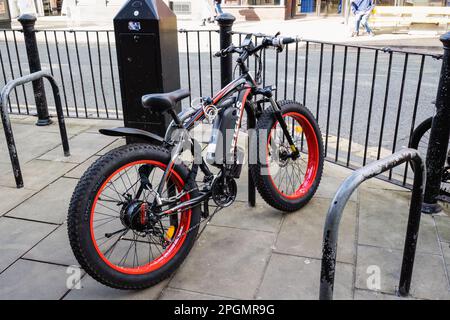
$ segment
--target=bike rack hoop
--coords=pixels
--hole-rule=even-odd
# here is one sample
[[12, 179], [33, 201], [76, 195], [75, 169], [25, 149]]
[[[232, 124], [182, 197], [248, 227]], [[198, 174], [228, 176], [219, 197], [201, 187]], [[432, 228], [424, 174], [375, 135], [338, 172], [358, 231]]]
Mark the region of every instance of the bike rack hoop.
[[62, 106], [59, 87], [52, 75], [44, 71], [39, 71], [10, 81], [4, 86], [0, 93], [0, 113], [5, 134], [10, 157], [17, 188], [22, 188], [24, 185], [17, 152], [7, 106], [9, 97], [12, 90], [18, 86], [44, 78], [45, 78], [50, 82], [54, 97], [56, 109], [60, 132], [64, 154], [66, 157], [70, 156], [70, 153]]
[[339, 226], [343, 211], [351, 195], [361, 183], [408, 161], [412, 163], [414, 170], [414, 180], [410, 206], [401, 273], [399, 285], [398, 294], [406, 297], [409, 293], [420, 223], [421, 210], [426, 173], [426, 169], [423, 161], [417, 150], [413, 149], [403, 149], [383, 159], [373, 162], [368, 165], [353, 172], [341, 185], [334, 197], [328, 211], [324, 227], [320, 285], [320, 300], [332, 300], [333, 296], [336, 262]]

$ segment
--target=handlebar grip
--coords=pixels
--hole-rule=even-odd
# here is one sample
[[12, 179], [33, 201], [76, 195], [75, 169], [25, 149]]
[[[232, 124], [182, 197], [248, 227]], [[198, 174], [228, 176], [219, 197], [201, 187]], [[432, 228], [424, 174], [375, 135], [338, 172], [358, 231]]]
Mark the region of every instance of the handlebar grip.
[[222, 56], [222, 52], [220, 51], [219, 51], [215, 53], [214, 56], [215, 57], [221, 57]]
[[296, 42], [296, 39], [295, 38], [287, 37], [283, 37], [282, 40], [282, 44], [288, 44]]

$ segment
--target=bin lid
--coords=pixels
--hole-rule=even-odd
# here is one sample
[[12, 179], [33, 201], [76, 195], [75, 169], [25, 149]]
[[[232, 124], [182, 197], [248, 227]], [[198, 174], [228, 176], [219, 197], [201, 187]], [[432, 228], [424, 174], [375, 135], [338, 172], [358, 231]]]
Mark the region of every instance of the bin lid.
[[115, 17], [113, 21], [120, 20], [125, 20], [129, 21], [130, 19], [139, 20], [160, 20], [169, 17], [176, 17], [175, 15], [162, 0], [128, 0], [119, 11]]

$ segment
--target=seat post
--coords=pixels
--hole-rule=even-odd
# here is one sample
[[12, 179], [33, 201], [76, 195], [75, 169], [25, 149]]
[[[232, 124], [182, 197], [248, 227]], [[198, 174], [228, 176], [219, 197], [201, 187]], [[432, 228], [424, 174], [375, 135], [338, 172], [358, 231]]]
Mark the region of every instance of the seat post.
[[180, 128], [184, 127], [183, 126], [181, 121], [174, 109], [172, 109], [168, 110], [169, 113], [172, 117], [176, 125]]

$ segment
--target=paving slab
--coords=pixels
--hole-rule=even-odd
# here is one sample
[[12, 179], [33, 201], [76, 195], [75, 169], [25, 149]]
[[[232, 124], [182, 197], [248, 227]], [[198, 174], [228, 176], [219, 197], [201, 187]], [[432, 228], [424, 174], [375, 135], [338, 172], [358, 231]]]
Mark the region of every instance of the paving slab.
[[70, 200], [78, 180], [66, 178], [61, 178], [50, 185], [9, 212], [7, 216], [58, 224], [62, 224], [66, 219]]
[[55, 148], [38, 158], [41, 160], [46, 160], [67, 162], [78, 163], [82, 163], [95, 154], [100, 150], [107, 146], [116, 140], [118, 138], [106, 136], [100, 134], [88, 133], [82, 133], [70, 139], [69, 141], [71, 156], [67, 157], [64, 157], [63, 152], [61, 148]]
[[55, 226], [47, 224], [2, 217], [0, 220], [0, 244], [1, 242], [0, 251], [0, 273], [11, 264], [19, 258], [55, 229]]
[[[11, 121], [11, 123], [22, 123], [20, 122], [27, 123], [31, 123], [35, 124], [37, 120], [37, 114], [36, 116], [28, 115], [10, 114], [9, 113], [9, 117]], [[1, 123], [0, 126], [1, 128]], [[35, 122], [32, 122], [33, 121]]]
[[[236, 201], [247, 203], [248, 203], [248, 177], [249, 173], [246, 164], [242, 169], [241, 175], [240, 178], [236, 180], [238, 188], [238, 193], [236, 199]], [[266, 204], [266, 203], [261, 197], [255, 187], [255, 196], [256, 194], [255, 202], [261, 204]]]
[[65, 267], [49, 264], [24, 260], [20, 259], [5, 272], [0, 275], [0, 299], [16, 300], [20, 299], [35, 300], [52, 300], [59, 299], [64, 295], [67, 290], [66, 283], [68, 276]]
[[344, 178], [344, 179], [351, 175], [353, 172], [353, 170], [344, 167], [340, 165], [325, 161], [324, 164], [324, 168], [323, 172], [329, 175], [333, 174], [332, 175], [339, 178]]
[[8, 172], [12, 172], [12, 166], [10, 161], [2, 160], [4, 161], [0, 161], [0, 174], [2, 174]]
[[[320, 198], [313, 198], [308, 205], [297, 212], [286, 214], [279, 233], [275, 247], [276, 252], [321, 259], [322, 253], [322, 247], [323, 229], [326, 215], [331, 200]], [[337, 258], [338, 262], [354, 263], [355, 255], [356, 223], [356, 204], [350, 201], [345, 208], [340, 227]]]
[[72, 289], [64, 298], [64, 300], [154, 300], [158, 298], [166, 285], [167, 287], [168, 279], [150, 288], [142, 290], [119, 290], [108, 287], [96, 281], [88, 275], [86, 275], [81, 280], [81, 289]]
[[360, 185], [359, 189], [365, 190], [366, 189], [374, 189], [398, 191], [410, 192], [410, 190], [405, 188], [388, 182], [378, 178], [374, 178], [364, 182], [364, 183]]
[[161, 297], [159, 298], [162, 300], [232, 300], [232, 299], [224, 297], [210, 295], [184, 290], [169, 288], [169, 287], [165, 289], [164, 290]]
[[[347, 169], [341, 166], [325, 162], [321, 183], [318, 188], [316, 192], [315, 197], [320, 197], [329, 199], [333, 199], [335, 194], [345, 179], [352, 174], [352, 170]], [[349, 201], [357, 201], [357, 192], [354, 192], [351, 197]]]
[[[356, 288], [367, 289], [367, 280], [371, 275], [368, 271], [368, 266], [377, 266], [380, 271], [380, 291], [391, 294], [395, 294], [399, 283], [402, 258], [402, 250], [392, 250], [381, 248], [362, 246], [358, 246], [358, 253], [356, 273]], [[423, 253], [418, 253], [416, 256], [411, 287], [411, 293], [412, 297], [424, 299], [450, 299], [449, 285], [445, 271], [444, 262], [442, 256]]]
[[450, 243], [450, 217], [442, 215], [440, 216], [436, 216], [434, 217], [438, 231], [439, 236], [440, 240], [445, 242]]
[[[109, 128], [124, 127], [124, 122], [123, 120], [111, 119], [90, 119], [89, 122], [90, 127], [88, 128], [86, 132], [94, 133], [98, 134], [99, 133], [99, 129], [105, 128]], [[83, 120], [79, 118], [78, 122], [79, 121], [83, 122]]]
[[66, 177], [78, 179], [80, 179], [85, 172], [90, 166], [92, 164], [100, 157], [98, 156], [93, 156], [85, 161], [64, 175]]
[[[41, 128], [34, 125], [15, 124], [13, 127], [14, 138], [20, 163], [23, 164], [55, 148], [62, 143], [59, 133], [40, 130]], [[9, 162], [9, 154], [5, 139], [0, 139], [0, 161]], [[60, 148], [62, 153], [62, 147]]]
[[24, 255], [24, 258], [34, 260], [69, 266], [74, 265], [79, 265], [71, 249], [69, 242], [67, 229], [67, 225], [65, 224], [59, 227]]
[[448, 266], [450, 266], [450, 244], [445, 242], [441, 242], [441, 246], [443, 251], [443, 256], [444, 254], [445, 261]]
[[[38, 160], [36, 159], [25, 164], [21, 164], [22, 173], [24, 181], [25, 188], [33, 190], [40, 190], [45, 187], [76, 166], [76, 164], [63, 162]], [[0, 186], [4, 186], [14, 188], [16, 185], [14, 178], [11, 172], [10, 172], [0, 175]]]
[[36, 126], [38, 119], [37, 113], [33, 114], [35, 115], [24, 115], [10, 114], [11, 122], [14, 123], [26, 124], [32, 126], [30, 125]]
[[[409, 204], [411, 193], [390, 190], [389, 192], [379, 189], [366, 189], [359, 192], [360, 201], [359, 232], [358, 238], [359, 244], [402, 250], [404, 246], [409, 210]], [[423, 215], [422, 214], [417, 251], [430, 253], [439, 254], [440, 250], [434, 221], [431, 216]]]
[[[77, 135], [89, 129], [90, 128], [89, 121], [87, 124], [86, 121], [83, 124], [82, 120], [74, 121], [77, 119], [71, 118], [66, 118], [65, 120], [66, 130], [69, 136]], [[41, 130], [45, 132], [57, 133], [59, 134], [60, 132], [58, 123], [57, 118], [52, 118], [53, 122], [51, 125], [47, 126], [41, 127]]]
[[256, 203], [256, 207], [250, 207], [246, 202], [236, 202], [230, 207], [222, 210], [215, 215], [211, 222], [212, 225], [234, 227], [244, 229], [250, 229], [275, 233], [278, 232], [283, 217], [283, 213], [265, 204]]
[[388, 294], [370, 290], [365, 290], [357, 289], [355, 290], [354, 299], [357, 300], [414, 300], [414, 298], [410, 296], [408, 297], [402, 297], [392, 294]]
[[33, 195], [36, 191], [24, 188], [19, 189], [15, 188], [5, 187], [0, 186], [0, 193], [1, 197], [0, 206], [0, 216], [1, 216], [20, 204], [27, 199]]
[[126, 142], [124, 138], [118, 138], [118, 139], [111, 143], [107, 146], [97, 152], [96, 155], [103, 155], [112, 150], [126, 144]]
[[180, 267], [170, 283], [170, 287], [209, 294], [240, 299], [253, 299], [262, 277], [271, 252], [271, 248], [276, 235], [267, 232], [212, 226], [208, 226], [191, 252], [184, 263]]
[[[321, 261], [316, 259], [278, 254], [274, 253], [271, 258], [261, 286], [255, 298], [269, 300], [296, 299], [305, 300], [318, 299], [319, 295], [319, 286]], [[336, 273], [334, 299], [352, 299], [353, 275], [354, 267], [348, 264], [338, 263]]]

